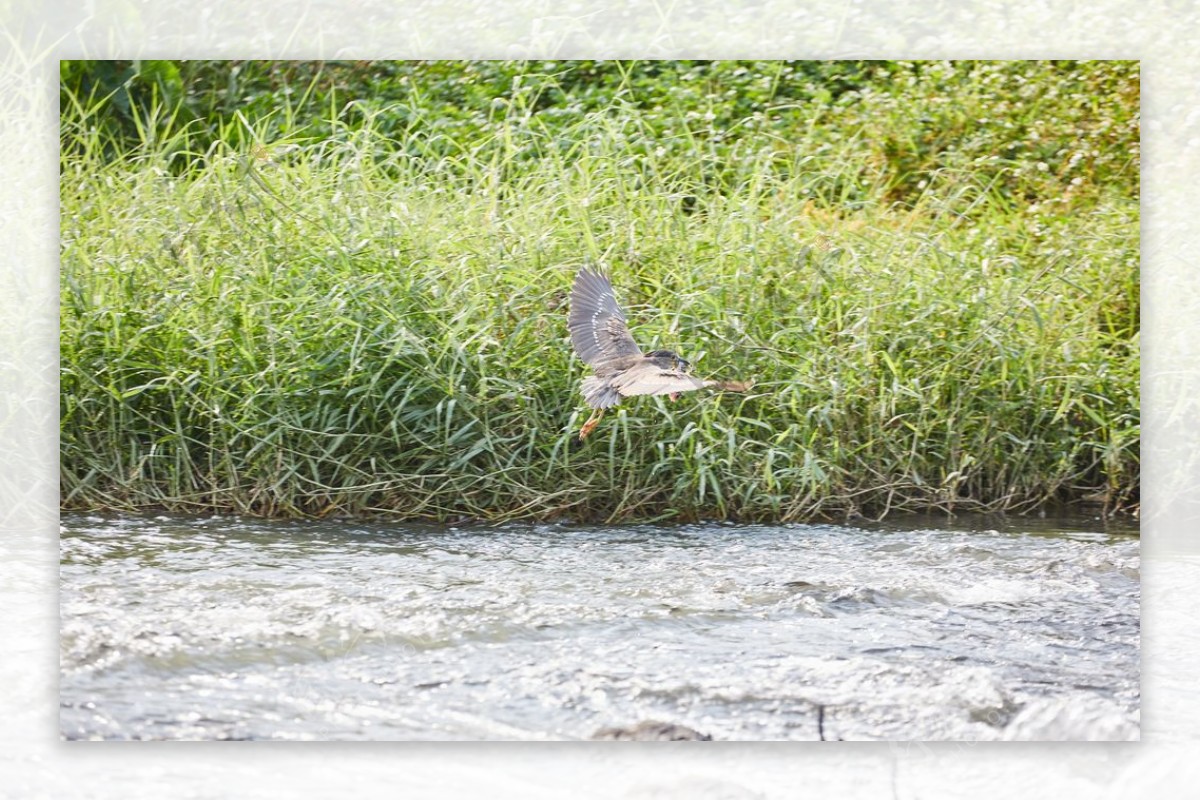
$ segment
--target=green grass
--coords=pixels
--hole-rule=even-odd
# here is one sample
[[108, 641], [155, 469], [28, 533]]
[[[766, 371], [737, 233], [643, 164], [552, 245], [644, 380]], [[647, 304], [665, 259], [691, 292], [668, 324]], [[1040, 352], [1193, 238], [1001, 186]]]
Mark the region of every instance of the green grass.
[[[1127, 80], [1092, 95], [1015, 100], [984, 71], [956, 84], [887, 82], [771, 114], [778, 97], [725, 121], [681, 108], [647, 111], [634, 92], [547, 117], [512, 102], [444, 135], [412, 106], [354, 113], [307, 92], [258, 117], [213, 117], [202, 143], [197, 123], [151, 93], [132, 145], [99, 123], [106, 100], [68, 92], [64, 97], [62, 186], [61, 493], [64, 508], [211, 510], [267, 515], [388, 514], [409, 518], [633, 520], [698, 519], [787, 520], [908, 510], [1022, 510], [1099, 496], [1109, 510], [1136, 507], [1139, 489], [1138, 209], [1136, 153], [1115, 145], [1111, 130], [1136, 123]], [[576, 389], [586, 369], [568, 348], [565, 302], [575, 270], [587, 263], [609, 270], [641, 345], [677, 348], [704, 375], [758, 381], [752, 393], [627, 400], [579, 451], [569, 441], [587, 414]], [[1079, 158], [1059, 149], [998, 152], [991, 139], [1016, 125], [1024, 132], [1076, 130]], [[1077, 109], [1101, 107], [1116, 102], [1109, 127]]]

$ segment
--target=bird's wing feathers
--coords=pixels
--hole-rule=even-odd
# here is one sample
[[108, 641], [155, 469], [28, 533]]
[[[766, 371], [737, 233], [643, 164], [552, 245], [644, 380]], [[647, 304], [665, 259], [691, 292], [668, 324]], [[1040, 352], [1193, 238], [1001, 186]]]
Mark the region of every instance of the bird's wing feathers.
[[697, 378], [677, 370], [664, 369], [652, 364], [643, 364], [629, 369], [619, 374], [611, 380], [611, 385], [623, 397], [639, 395], [663, 395], [697, 390], [711, 385], [713, 382]]
[[571, 294], [568, 324], [572, 343], [576, 351], [583, 361], [593, 366], [615, 358], [643, 355], [630, 334], [625, 317], [616, 299], [611, 283], [601, 274], [585, 269], [577, 275]]

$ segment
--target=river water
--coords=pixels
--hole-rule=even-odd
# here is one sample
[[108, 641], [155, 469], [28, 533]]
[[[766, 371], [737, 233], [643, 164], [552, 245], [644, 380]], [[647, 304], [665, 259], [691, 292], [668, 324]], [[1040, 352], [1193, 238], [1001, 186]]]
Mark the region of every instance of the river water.
[[446, 739], [586, 740], [602, 729], [655, 721], [682, 726], [719, 740], [922, 740], [1137, 739], [1139, 735], [1139, 542], [1135, 532], [1090, 521], [912, 521], [870, 528], [838, 525], [627, 527], [520, 525], [457, 528], [351, 522], [283, 523], [234, 518], [63, 516], [61, 530], [61, 732], [65, 739], [441, 740]]

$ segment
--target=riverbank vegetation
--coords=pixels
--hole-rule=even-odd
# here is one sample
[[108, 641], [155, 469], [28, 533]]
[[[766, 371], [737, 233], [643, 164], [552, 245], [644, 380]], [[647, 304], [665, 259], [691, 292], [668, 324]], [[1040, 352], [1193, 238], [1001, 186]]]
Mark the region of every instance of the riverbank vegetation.
[[[1049, 504], [1093, 502], [1110, 511], [1135, 510], [1139, 499], [1139, 100], [1136, 62], [64, 62], [62, 68], [61, 498], [64, 508], [205, 510], [279, 516], [382, 513], [410, 519], [794, 520], [927, 509], [1029, 511]], [[677, 349], [703, 375], [757, 381], [752, 393], [630, 399], [578, 450], [570, 440], [587, 414], [577, 390], [586, 368], [569, 350], [565, 302], [575, 271], [586, 264], [609, 271], [640, 345]]]

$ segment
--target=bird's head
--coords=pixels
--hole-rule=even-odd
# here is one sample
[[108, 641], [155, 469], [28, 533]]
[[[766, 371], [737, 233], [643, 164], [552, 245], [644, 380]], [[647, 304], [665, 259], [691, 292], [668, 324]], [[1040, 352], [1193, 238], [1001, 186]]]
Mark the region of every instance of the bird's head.
[[655, 350], [646, 354], [646, 355], [665, 367], [685, 372], [689, 371], [691, 367], [691, 363], [678, 356], [675, 352], [668, 350]]

